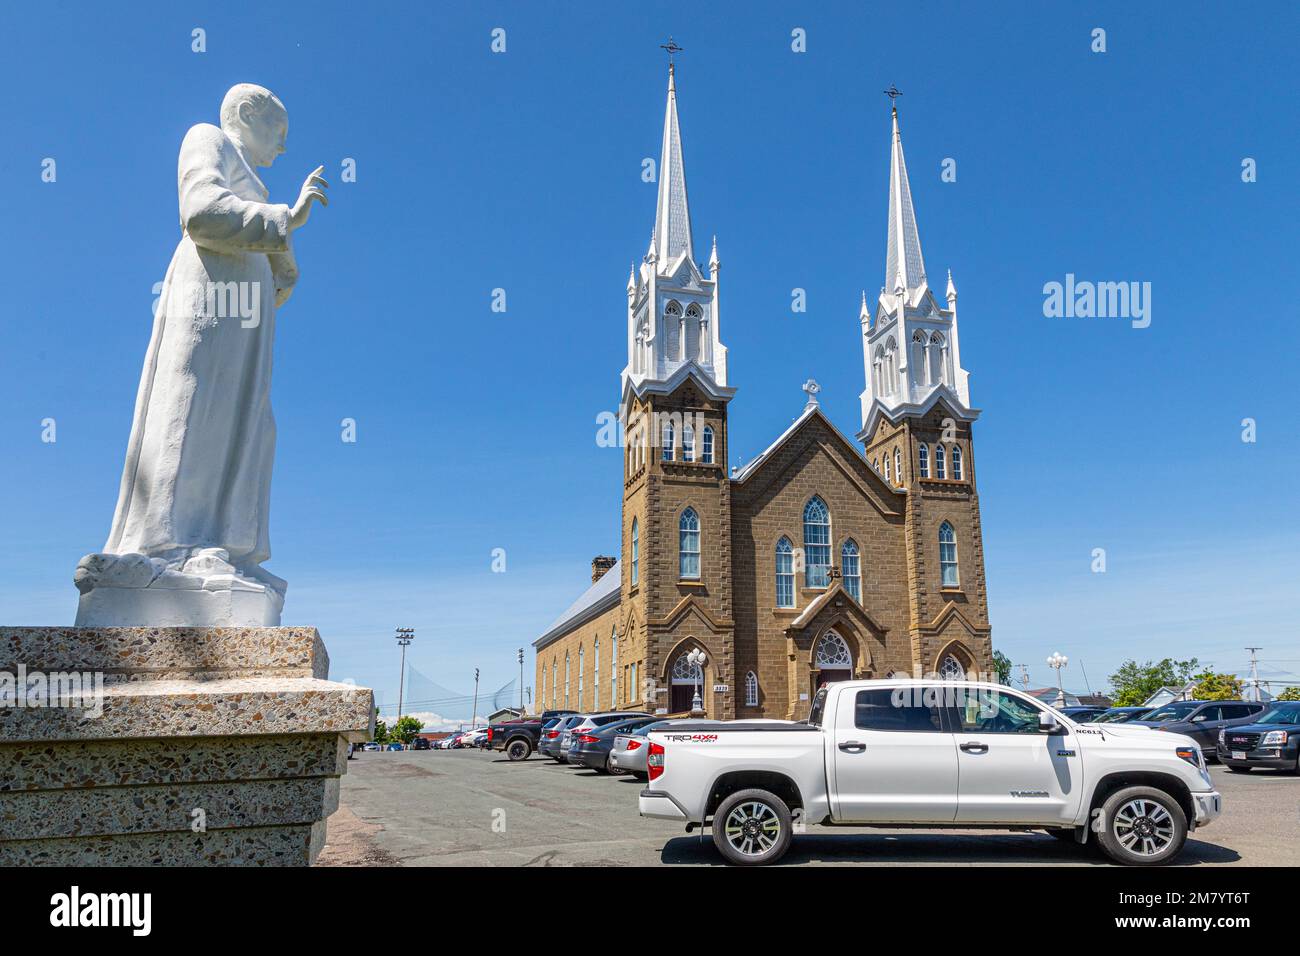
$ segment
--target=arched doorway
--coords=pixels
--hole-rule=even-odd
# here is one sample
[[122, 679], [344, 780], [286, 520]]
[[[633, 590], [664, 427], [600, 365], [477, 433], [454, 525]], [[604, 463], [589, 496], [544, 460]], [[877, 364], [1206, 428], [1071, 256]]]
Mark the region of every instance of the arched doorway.
[[812, 690], [814, 694], [823, 685], [833, 682], [851, 680], [853, 676], [853, 658], [846, 641], [835, 630], [828, 630], [819, 638], [814, 651], [813, 663], [814, 669]]
[[674, 662], [670, 670], [670, 690], [669, 713], [681, 713], [690, 711], [695, 690], [698, 685], [703, 698], [704, 693], [702, 668], [698, 665], [692, 665], [687, 658], [687, 651], [683, 651]]

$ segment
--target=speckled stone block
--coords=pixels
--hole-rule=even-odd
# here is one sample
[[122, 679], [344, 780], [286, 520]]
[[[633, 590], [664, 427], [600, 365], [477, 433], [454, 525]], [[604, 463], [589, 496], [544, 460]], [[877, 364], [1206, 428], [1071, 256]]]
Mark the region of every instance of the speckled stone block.
[[368, 689], [328, 681], [328, 656], [313, 628], [0, 628], [0, 672], [94, 672], [103, 676], [102, 697], [94, 707], [0, 707], [0, 865], [309, 865], [323, 844], [324, 820], [337, 806], [339, 778], [346, 770], [347, 742], [369, 739], [373, 725], [373, 693]]

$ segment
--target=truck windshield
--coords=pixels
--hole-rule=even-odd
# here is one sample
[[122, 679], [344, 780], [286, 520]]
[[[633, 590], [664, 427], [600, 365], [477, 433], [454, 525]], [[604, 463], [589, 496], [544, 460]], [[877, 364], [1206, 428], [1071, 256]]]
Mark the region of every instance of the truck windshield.
[[809, 715], [806, 721], [809, 725], [820, 727], [823, 720], [827, 691], [824, 687], [816, 693], [811, 706]]
[[1201, 702], [1193, 701], [1185, 701], [1167, 705], [1150, 714], [1144, 719], [1151, 722], [1161, 722], [1185, 719], [1200, 706]]

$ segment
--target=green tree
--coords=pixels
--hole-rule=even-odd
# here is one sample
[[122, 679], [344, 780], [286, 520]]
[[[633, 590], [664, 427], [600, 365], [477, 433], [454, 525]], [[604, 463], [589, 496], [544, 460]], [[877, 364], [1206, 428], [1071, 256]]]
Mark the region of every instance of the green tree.
[[422, 730], [423, 723], [418, 719], [408, 715], [400, 718], [389, 732], [389, 738], [408, 746]]
[[1006, 685], [1011, 684], [1012, 666], [1012, 661], [1004, 654], [1000, 651], [995, 650], [993, 654], [993, 660], [999, 683]]
[[1156, 663], [1150, 661], [1140, 664], [1132, 659], [1127, 660], [1109, 678], [1112, 689], [1115, 706], [1133, 706], [1141, 704], [1163, 686], [1182, 686], [1188, 682], [1199, 666], [1199, 661], [1195, 658], [1185, 661], [1174, 661], [1168, 657]]
[[373, 741], [382, 746], [389, 742], [389, 733], [388, 728], [385, 722], [379, 718], [379, 710], [376, 706], [375, 713], [375, 727]]
[[1300, 687], [1294, 686], [1289, 686], [1282, 691], [1275, 699], [1281, 701], [1300, 701]]
[[1204, 700], [1229, 700], [1240, 699], [1242, 691], [1242, 681], [1229, 674], [1218, 674], [1207, 670], [1196, 675], [1194, 679], [1198, 682], [1194, 690], [1193, 696], [1197, 699]]

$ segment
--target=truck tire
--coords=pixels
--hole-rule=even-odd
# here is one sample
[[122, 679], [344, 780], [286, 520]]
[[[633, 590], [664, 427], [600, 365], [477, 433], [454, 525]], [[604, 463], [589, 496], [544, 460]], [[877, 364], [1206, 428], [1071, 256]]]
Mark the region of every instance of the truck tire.
[[1164, 791], [1146, 786], [1134, 786], [1121, 789], [1110, 795], [1103, 804], [1101, 816], [1103, 827], [1097, 835], [1099, 844], [1106, 855], [1116, 862], [1125, 865], [1158, 865], [1168, 862], [1182, 850], [1188, 831], [1185, 813], [1176, 799]]
[[515, 738], [506, 744], [506, 753], [510, 761], [517, 761], [527, 759], [531, 753], [531, 747], [528, 741], [522, 738]]
[[770, 792], [762, 789], [747, 789], [735, 793], [725, 798], [713, 815], [712, 824], [713, 841], [719, 852], [728, 863], [735, 865], [766, 865], [778, 861], [788, 850], [792, 837], [792, 822], [789, 808], [783, 800]]

